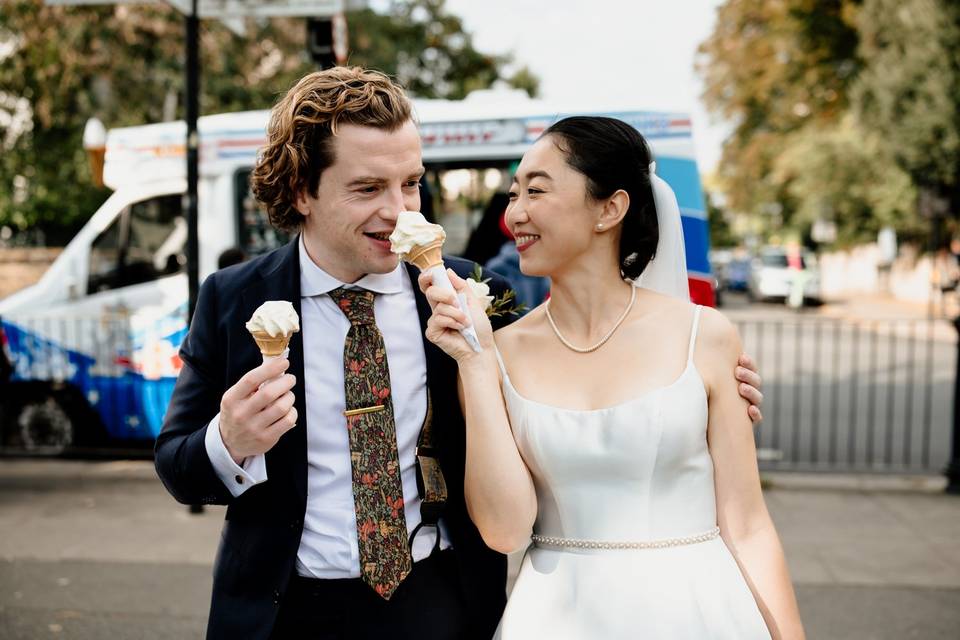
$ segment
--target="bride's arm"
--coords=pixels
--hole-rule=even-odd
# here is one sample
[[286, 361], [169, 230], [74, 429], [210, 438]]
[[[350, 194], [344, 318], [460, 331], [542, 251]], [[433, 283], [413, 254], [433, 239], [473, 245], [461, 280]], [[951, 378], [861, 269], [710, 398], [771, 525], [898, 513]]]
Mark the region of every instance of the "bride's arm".
[[739, 396], [737, 380], [730, 374], [743, 350], [736, 330], [728, 320], [713, 309], [704, 309], [696, 351], [696, 363], [704, 378], [709, 393], [708, 444], [714, 467], [718, 522], [723, 540], [732, 553], [748, 583], [773, 639], [803, 639], [804, 633], [782, 546], [762, 496], [752, 424], [745, 410], [745, 400]]
[[517, 449], [505, 407], [491, 326], [476, 300], [465, 288], [463, 281], [451, 272], [450, 277], [457, 290], [466, 292], [470, 303], [471, 318], [484, 351], [475, 354], [457, 330], [467, 323], [467, 317], [455, 307], [452, 294], [431, 285], [429, 277], [421, 276], [419, 283], [434, 311], [427, 325], [426, 337], [457, 361], [459, 369], [459, 390], [466, 423], [466, 454], [464, 488], [468, 512], [486, 544], [493, 549], [503, 553], [513, 552], [528, 543], [537, 511], [536, 496], [531, 476]]
[[530, 472], [519, 454], [506, 411], [496, 358], [489, 349], [460, 363], [461, 402], [464, 409], [466, 428], [465, 496], [469, 514], [488, 546], [503, 553], [509, 553], [526, 545], [529, 541], [537, 510], [537, 500]]

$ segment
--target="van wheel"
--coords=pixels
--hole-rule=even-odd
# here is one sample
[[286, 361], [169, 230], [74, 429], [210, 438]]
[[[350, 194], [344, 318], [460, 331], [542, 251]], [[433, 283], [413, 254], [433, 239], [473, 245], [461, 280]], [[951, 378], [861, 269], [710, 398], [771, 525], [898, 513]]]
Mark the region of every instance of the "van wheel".
[[74, 430], [72, 420], [57, 400], [51, 396], [31, 402], [23, 406], [17, 418], [17, 423], [22, 445], [24, 450], [32, 453], [54, 455], [62, 453], [73, 443]]

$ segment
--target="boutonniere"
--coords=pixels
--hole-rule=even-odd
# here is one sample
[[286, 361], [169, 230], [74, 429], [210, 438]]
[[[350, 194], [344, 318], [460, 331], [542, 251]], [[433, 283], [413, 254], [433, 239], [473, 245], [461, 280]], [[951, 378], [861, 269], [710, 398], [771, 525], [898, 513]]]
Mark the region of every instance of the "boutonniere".
[[484, 279], [482, 269], [478, 264], [466, 280], [473, 293], [480, 301], [487, 316], [491, 318], [509, 315], [519, 315], [528, 309], [525, 304], [517, 304], [516, 293], [513, 289], [507, 289], [501, 296], [497, 297], [490, 295], [489, 278]]

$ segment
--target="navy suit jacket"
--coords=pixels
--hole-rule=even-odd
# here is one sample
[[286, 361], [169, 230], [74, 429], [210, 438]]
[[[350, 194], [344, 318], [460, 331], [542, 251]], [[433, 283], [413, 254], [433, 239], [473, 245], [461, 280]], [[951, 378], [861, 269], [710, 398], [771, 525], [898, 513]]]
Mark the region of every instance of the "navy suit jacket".
[[[206, 426], [219, 411], [222, 394], [250, 370], [261, 364], [261, 354], [244, 326], [254, 310], [267, 300], [289, 300], [300, 315], [300, 279], [298, 238], [268, 254], [210, 275], [200, 289], [196, 311], [180, 353], [183, 363], [155, 450], [156, 471], [169, 492], [184, 504], [224, 504], [228, 506], [215, 564], [212, 598], [207, 638], [267, 639], [294, 568], [303, 526], [307, 495], [307, 446], [302, 333], [294, 334], [290, 344], [288, 372], [296, 376], [295, 392], [299, 422], [266, 453], [267, 480], [234, 498], [216, 475], [205, 449]], [[434, 434], [450, 496], [444, 517], [461, 571], [463, 593], [477, 638], [490, 639], [505, 605], [506, 557], [487, 548], [467, 514], [463, 493], [465, 449], [465, 427], [458, 398], [456, 362], [424, 338], [428, 385], [432, 394]], [[417, 269], [406, 267], [414, 283], [419, 320], [423, 328], [430, 314], [429, 306], [416, 283]], [[473, 270], [473, 263], [449, 257], [445, 264], [464, 277]], [[492, 295], [500, 295], [509, 285], [500, 277], [489, 272]]]

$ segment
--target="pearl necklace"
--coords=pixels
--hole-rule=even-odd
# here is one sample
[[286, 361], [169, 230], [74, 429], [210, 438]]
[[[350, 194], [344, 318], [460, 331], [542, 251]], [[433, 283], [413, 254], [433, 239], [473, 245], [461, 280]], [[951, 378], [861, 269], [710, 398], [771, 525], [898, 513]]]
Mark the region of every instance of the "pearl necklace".
[[631, 298], [626, 308], [609, 332], [603, 336], [600, 340], [591, 346], [584, 348], [577, 347], [570, 343], [560, 332], [550, 312], [550, 299], [546, 300], [545, 309], [546, 316], [553, 331], [562, 344], [573, 351], [580, 353], [587, 353], [595, 351], [607, 342], [624, 321], [633, 307], [636, 296], [636, 286], [631, 285]]

